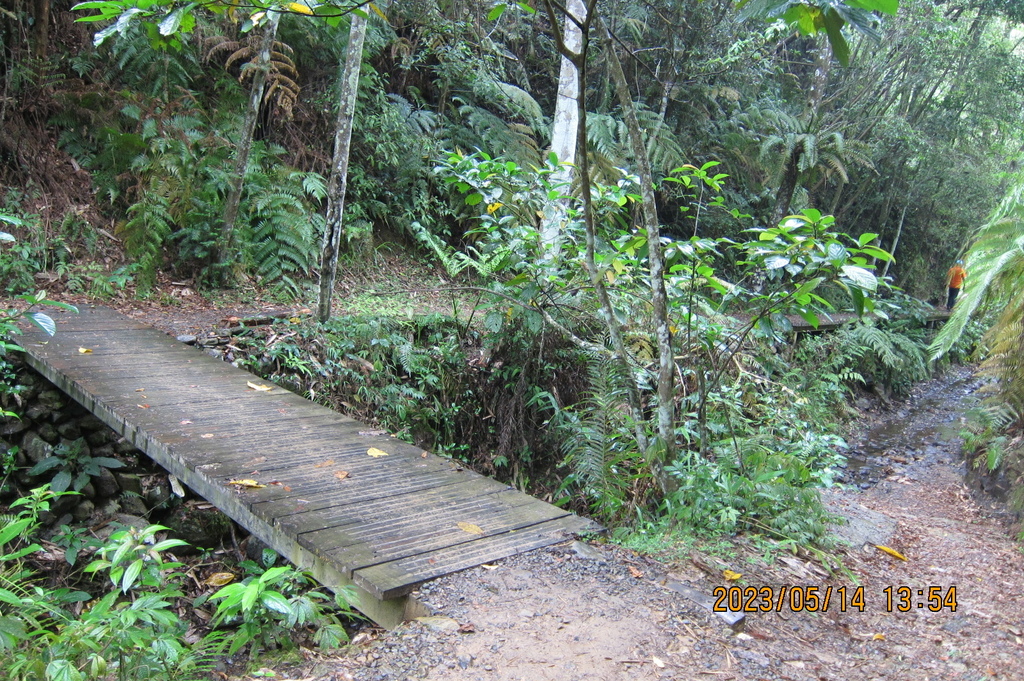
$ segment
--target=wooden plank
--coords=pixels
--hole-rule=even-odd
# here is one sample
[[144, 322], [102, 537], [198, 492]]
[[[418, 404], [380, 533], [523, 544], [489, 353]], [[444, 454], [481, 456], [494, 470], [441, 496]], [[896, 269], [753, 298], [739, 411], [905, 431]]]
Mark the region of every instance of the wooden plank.
[[[369, 427], [276, 386], [271, 392], [251, 391], [246, 383], [271, 384], [112, 312], [94, 308], [79, 316], [59, 315], [59, 336], [49, 340], [37, 333], [25, 336], [30, 364], [184, 482], [284, 556], [324, 577], [328, 585], [356, 584], [364, 602], [361, 607], [392, 627], [399, 612], [407, 612], [408, 603], [399, 598], [425, 579], [558, 541], [570, 530], [597, 526], [414, 446], [373, 432]], [[267, 485], [257, 490], [227, 484], [237, 477], [252, 477]], [[389, 455], [375, 459], [367, 453], [372, 446]], [[458, 522], [479, 526], [480, 533], [464, 531]], [[79, 346], [92, 348], [91, 353], [78, 353]]]
[[572, 516], [567, 516], [518, 531], [483, 538], [468, 545], [459, 545], [362, 568], [355, 571], [352, 580], [383, 599], [404, 595], [422, 583], [441, 576], [510, 556], [548, 546], [565, 540], [575, 533], [594, 531], [598, 529], [597, 525]]

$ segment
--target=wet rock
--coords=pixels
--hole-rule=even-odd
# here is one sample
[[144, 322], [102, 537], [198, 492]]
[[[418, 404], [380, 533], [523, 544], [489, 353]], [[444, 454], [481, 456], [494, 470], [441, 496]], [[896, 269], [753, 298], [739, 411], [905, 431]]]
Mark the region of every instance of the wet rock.
[[95, 486], [97, 495], [104, 498], [115, 497], [120, 491], [120, 487], [116, 479], [111, 471], [105, 468], [101, 468], [99, 475], [93, 478], [92, 483]]
[[594, 560], [602, 560], [604, 557], [602, 553], [597, 549], [584, 542], [576, 541], [572, 545], [571, 550], [578, 556], [582, 558]]
[[61, 424], [55, 428], [62, 438], [69, 440], [76, 440], [83, 435], [77, 423], [73, 421], [69, 421]]
[[53, 446], [42, 438], [38, 433], [32, 432], [27, 435], [23, 441], [21, 446], [21, 450], [25, 455], [29, 463], [33, 465], [38, 463], [52, 455], [53, 450]]
[[119, 455], [131, 454], [138, 451], [134, 444], [124, 439], [119, 439], [113, 446], [114, 452]]
[[37, 402], [41, 407], [49, 412], [61, 410], [66, 406], [68, 398], [61, 392], [55, 389], [51, 389], [40, 392], [37, 398]]
[[162, 523], [170, 528], [176, 537], [185, 541], [195, 548], [211, 548], [218, 547], [231, 533], [231, 521], [222, 513], [214, 508], [202, 508], [186, 504], [177, 509]]
[[157, 509], [164, 507], [171, 498], [171, 492], [169, 484], [165, 481], [159, 481], [145, 493], [145, 501], [150, 508]]
[[25, 410], [24, 417], [30, 421], [43, 421], [54, 412], [43, 405], [39, 403], [34, 403]]
[[131, 494], [126, 494], [121, 496], [119, 503], [121, 510], [126, 513], [136, 515], [145, 515], [149, 510], [145, 502], [141, 497]]
[[188, 334], [184, 334], [176, 337], [177, 340], [188, 345], [195, 345], [197, 341], [197, 336]]
[[143, 488], [140, 477], [136, 474], [132, 473], [116, 472], [113, 474], [121, 490], [127, 493], [141, 497], [143, 494]]
[[97, 416], [90, 414], [77, 418], [78, 427], [84, 432], [92, 432], [107, 429], [106, 424]]
[[90, 499], [86, 499], [79, 502], [75, 507], [72, 513], [74, 520], [78, 522], [83, 522], [90, 518], [95, 511], [95, 504]]
[[29, 422], [23, 419], [14, 417], [9, 417], [7, 418], [0, 419], [0, 435], [5, 437], [22, 432], [28, 428]]
[[87, 433], [85, 437], [86, 438], [86, 442], [92, 446], [99, 447], [110, 443], [118, 437], [113, 431], [106, 429]]

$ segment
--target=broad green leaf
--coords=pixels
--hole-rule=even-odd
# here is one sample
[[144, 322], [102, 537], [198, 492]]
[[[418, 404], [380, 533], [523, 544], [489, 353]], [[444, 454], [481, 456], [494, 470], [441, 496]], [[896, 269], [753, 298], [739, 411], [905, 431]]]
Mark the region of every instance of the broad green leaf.
[[867, 292], [874, 292], [877, 288], [877, 279], [873, 273], [863, 268], [850, 265], [845, 265], [841, 268], [843, 273], [853, 285]]
[[789, 258], [779, 255], [772, 255], [765, 259], [765, 265], [767, 269], [772, 270], [788, 266], [791, 261]]
[[176, 9], [166, 16], [163, 20], [159, 22], [158, 29], [161, 36], [169, 36], [177, 32], [181, 24], [183, 15], [192, 8], [189, 6]]
[[808, 310], [804, 310], [799, 313], [802, 318], [810, 325], [815, 329], [817, 329], [820, 323], [819, 317], [812, 311]]
[[873, 246], [866, 246], [861, 250], [865, 254], [883, 261], [894, 261], [895, 259], [892, 254], [880, 248]]
[[879, 235], [875, 233], [866, 232], [868, 233], [861, 234], [858, 238], [858, 243], [860, 247], [866, 246], [876, 239]]
[[383, 12], [376, 4], [371, 2], [368, 5], [372, 11], [376, 14], [383, 20], [387, 23], [389, 21], [387, 17]]
[[852, 7], [869, 11], [878, 11], [892, 15], [896, 15], [898, 8], [899, 0], [845, 0], [847, 5]]
[[13, 639], [25, 639], [27, 635], [22, 621], [12, 616], [0, 616], [0, 634], [4, 634]]
[[260, 601], [267, 609], [287, 615], [292, 614], [292, 607], [289, 601], [281, 594], [275, 591], [267, 591], [261, 594]]
[[260, 584], [257, 582], [253, 582], [245, 586], [245, 590], [242, 595], [241, 604], [241, 608], [243, 612], [249, 612], [257, 600], [261, 592]]
[[0, 529], [0, 546], [2, 546], [16, 537], [20, 536], [32, 523], [31, 518], [22, 518], [7, 525]]
[[477, 192], [466, 197], [465, 202], [466, 205], [473, 206], [479, 204], [483, 200], [483, 196]]
[[151, 550], [159, 552], [174, 548], [181, 546], [187, 546], [188, 542], [178, 539], [167, 539], [155, 544]]
[[0, 602], [8, 603], [8, 604], [16, 606], [21, 606], [22, 604], [21, 599], [19, 598], [12, 592], [2, 588], [0, 588]]
[[48, 335], [53, 336], [56, 331], [56, 325], [52, 318], [44, 313], [36, 311], [32, 311], [26, 315], [30, 322]]
[[829, 39], [834, 55], [839, 63], [845, 67], [849, 67], [850, 57], [850, 49], [848, 44], [842, 31], [842, 27], [845, 22], [835, 11], [827, 10], [824, 16], [824, 27]]
[[72, 475], [70, 471], [66, 470], [61, 470], [53, 479], [51, 483], [51, 489], [56, 492], [64, 492], [68, 490], [72, 481]]
[[125, 571], [121, 584], [122, 592], [127, 593], [135, 583], [143, 568], [143, 563], [142, 559], [137, 559], [131, 563]]
[[71, 660], [63, 659], [58, 659], [48, 663], [45, 670], [45, 677], [47, 681], [83, 681], [84, 677], [83, 673], [77, 669]]
[[488, 13], [487, 18], [488, 21], [495, 21], [502, 16], [506, 9], [508, 5], [504, 4], [497, 5]]
[[517, 6], [521, 9], [529, 14], [535, 14], [536, 10], [525, 2], [516, 2]]
[[31, 468], [28, 473], [31, 476], [35, 476], [58, 467], [63, 464], [63, 460], [61, 458], [54, 456], [48, 456], [48, 457], [40, 461]]

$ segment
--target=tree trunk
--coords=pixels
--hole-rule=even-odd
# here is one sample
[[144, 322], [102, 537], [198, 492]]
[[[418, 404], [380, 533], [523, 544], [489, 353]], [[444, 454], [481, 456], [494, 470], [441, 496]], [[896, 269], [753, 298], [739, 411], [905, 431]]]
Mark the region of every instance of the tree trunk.
[[[890, 250], [890, 254], [894, 256], [901, 237], [902, 232], [908, 207], [908, 204], [905, 204], [901, 213], [901, 215], [893, 241]], [[893, 259], [886, 260], [881, 276], [882, 278], [886, 277]]]
[[658, 402], [658, 431], [664, 450], [659, 461], [657, 453], [653, 453], [648, 462], [663, 494], [668, 494], [670, 485], [663, 466], [675, 459], [675, 425], [674, 392], [675, 363], [668, 315], [667, 296], [664, 278], [664, 263], [661, 245], [660, 229], [652, 170], [635, 108], [621, 64], [615, 51], [611, 33], [599, 18], [606, 38], [604, 47], [609, 69], [622, 110], [638, 172], [642, 200], [641, 213], [647, 237], [650, 285], [655, 326], [659, 349]]
[[[638, 387], [635, 379], [619, 321], [605, 285], [604, 279], [596, 264], [596, 222], [592, 199], [589, 164], [586, 147], [587, 114], [586, 109], [586, 69], [589, 40], [588, 33], [596, 0], [588, 0], [586, 19], [582, 23], [580, 52], [570, 52], [559, 38], [557, 42], [560, 53], [573, 60], [579, 72], [576, 97], [577, 107], [577, 149], [585, 228], [585, 265], [599, 301], [614, 351], [614, 359], [622, 372], [637, 445], [641, 452], [646, 452], [649, 445], [645, 430], [645, 421]], [[545, 8], [553, 26], [558, 26], [552, 0], [544, 0]], [[565, 18], [567, 23], [572, 19]]]
[[48, 52], [49, 29], [50, 23], [50, 6], [51, 0], [33, 0], [33, 15], [34, 23], [32, 29], [34, 36], [33, 56], [37, 59], [46, 59]]
[[[234, 169], [230, 181], [229, 190], [224, 209], [218, 257], [218, 263], [225, 267], [235, 259], [232, 252], [235, 228], [245, 176], [260, 108], [264, 94], [267, 75], [270, 68], [271, 55], [282, 13], [275, 11], [270, 11], [257, 59], [251, 68], [256, 69], [252, 79], [249, 101], [236, 154]], [[227, 278], [227, 273], [223, 272], [222, 278]]]
[[[573, 61], [562, 55], [555, 111], [552, 128], [551, 148], [560, 163], [574, 164], [576, 159], [578, 116], [577, 94], [579, 90], [579, 71]], [[564, 223], [567, 217], [566, 201], [552, 201], [545, 204], [541, 230], [541, 244], [544, 257], [557, 257]], [[579, 54], [582, 47], [582, 32], [577, 24], [567, 18], [564, 23], [562, 40], [567, 50]], [[567, 9], [580, 23], [587, 23], [587, 9], [582, 0], [568, 0]], [[567, 187], [572, 180], [572, 167], [564, 166], [550, 177], [554, 184], [564, 183]], [[562, 193], [569, 193], [566, 188]]]
[[350, 153], [352, 131], [358, 92], [358, 85], [367, 26], [367, 18], [359, 13], [352, 13], [346, 58], [341, 77], [338, 115], [336, 121], [334, 152], [328, 188], [328, 204], [320, 270], [318, 309], [318, 319], [322, 324], [330, 318], [333, 293], [341, 244], [343, 211], [347, 187], [347, 175]]

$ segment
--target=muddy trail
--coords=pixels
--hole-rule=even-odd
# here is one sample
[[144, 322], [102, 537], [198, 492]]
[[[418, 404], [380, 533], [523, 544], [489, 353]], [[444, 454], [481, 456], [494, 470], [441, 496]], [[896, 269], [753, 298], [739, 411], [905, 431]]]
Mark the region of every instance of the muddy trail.
[[[958, 432], [979, 383], [963, 368], [918, 386], [908, 402], [866, 409], [862, 429], [852, 437], [846, 487], [827, 496], [833, 508], [851, 520], [836, 531], [851, 543], [842, 556], [846, 572], [829, 575], [811, 556], [780, 553], [766, 561], [764, 548], [738, 537], [714, 552], [685, 551], [656, 560], [607, 545], [575, 542], [469, 570], [425, 585], [417, 595], [434, 613], [389, 632], [368, 627], [356, 635], [344, 656], [310, 658], [300, 667], [277, 670], [278, 677], [309, 681], [433, 679], [560, 681], [626, 679], [869, 681], [879, 679], [934, 681], [1024, 680], [1024, 571], [1020, 570], [1022, 551], [998, 506], [966, 488]], [[716, 587], [719, 593], [756, 607], [730, 626], [735, 614], [710, 612]], [[738, 582], [725, 581], [724, 568], [743, 574]], [[876, 547], [889, 547], [898, 557]]]

